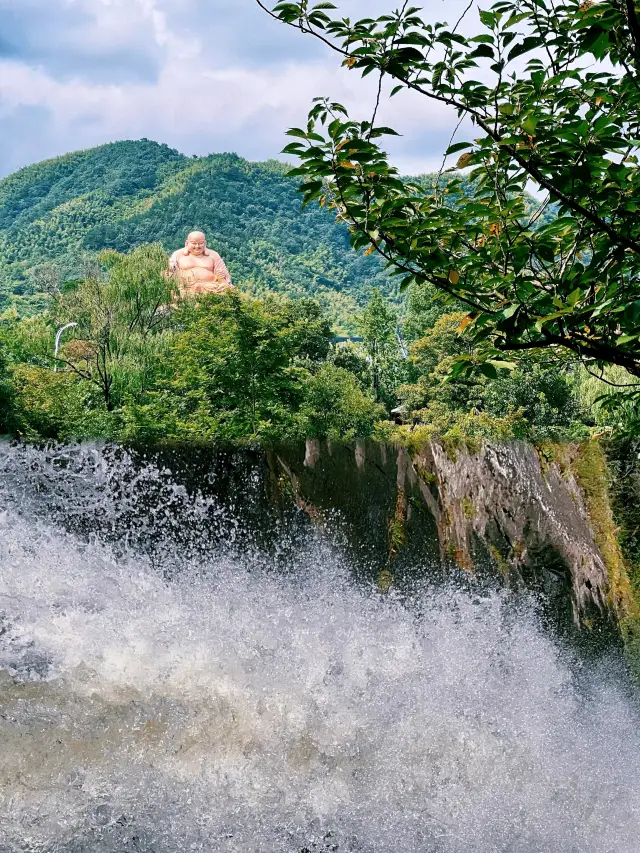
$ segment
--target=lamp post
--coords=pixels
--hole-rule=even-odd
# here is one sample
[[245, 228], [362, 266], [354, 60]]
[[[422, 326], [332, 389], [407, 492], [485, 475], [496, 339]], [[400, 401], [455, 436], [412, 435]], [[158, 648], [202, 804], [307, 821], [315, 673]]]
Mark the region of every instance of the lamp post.
[[60, 345], [60, 341], [63, 333], [69, 328], [76, 327], [79, 323], [73, 322], [67, 324], [59, 329], [56, 335], [54, 353], [54, 359], [56, 362], [54, 365], [54, 372], [57, 372], [57, 358]]

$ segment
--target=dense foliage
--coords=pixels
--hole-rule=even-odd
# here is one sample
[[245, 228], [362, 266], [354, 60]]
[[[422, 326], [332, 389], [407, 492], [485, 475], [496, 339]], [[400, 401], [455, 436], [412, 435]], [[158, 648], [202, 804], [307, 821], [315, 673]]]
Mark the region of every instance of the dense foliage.
[[390, 293], [390, 282], [377, 258], [358, 256], [350, 250], [348, 230], [326, 211], [312, 208], [302, 211], [295, 180], [287, 177], [284, 165], [276, 162], [252, 164], [233, 154], [193, 159], [151, 141], [122, 142], [36, 164], [0, 181], [0, 310], [14, 303], [22, 314], [47, 308], [48, 298], [66, 281], [92, 276], [95, 256], [106, 248], [126, 252], [144, 243], [159, 242], [168, 252], [182, 245], [188, 229], [204, 228], [213, 246], [224, 256], [237, 283], [254, 294], [277, 292], [296, 297], [315, 297], [326, 309], [339, 328], [353, 332], [353, 313], [365, 304], [372, 285]]
[[[341, 105], [322, 98], [312, 109], [306, 127], [289, 131], [297, 140], [286, 149], [301, 158], [305, 200], [321, 199], [351, 226], [353, 247], [377, 253], [408, 283], [427, 283], [444, 292], [451, 301], [466, 306], [468, 331], [477, 343], [473, 354], [461, 354], [454, 369], [467, 372], [476, 364], [491, 378], [503, 364], [503, 351], [564, 350], [598, 371], [613, 363], [640, 377], [640, 219], [637, 212], [640, 189], [640, 23], [635, 3], [618, 0], [557, 0], [503, 0], [480, 12], [473, 37], [461, 34], [460, 26], [429, 22], [407, 2], [397, 12], [357, 21], [343, 18], [333, 3], [279, 2], [272, 8], [257, 0], [272, 16], [322, 40], [351, 69], [378, 77], [382, 93], [387, 79], [393, 87], [451, 107], [468, 139], [452, 141], [446, 154], [459, 156], [458, 168], [470, 168], [474, 193], [464, 194], [457, 183], [426, 189], [422, 182], [401, 179], [378, 142], [394, 130], [376, 125], [378, 106], [369, 121], [354, 120]], [[532, 210], [524, 189], [533, 184], [541, 200]], [[542, 213], [553, 203], [558, 215], [549, 222], [541, 222]], [[475, 3], [465, 12], [475, 14]]]
[[14, 420], [14, 390], [7, 369], [7, 357], [4, 347], [0, 345], [0, 434], [5, 434], [9, 433], [15, 428], [16, 424]]
[[[136, 422], [147, 422], [150, 438], [240, 440], [248, 438], [265, 440], [300, 439], [321, 431], [322, 436], [342, 438], [371, 434], [375, 421], [384, 414], [356, 385], [347, 372], [334, 367], [332, 375], [327, 375], [325, 363], [330, 348], [331, 328], [316, 303], [306, 300], [291, 301], [273, 298], [258, 301], [230, 293], [227, 297], [206, 299], [199, 305], [185, 305], [176, 317], [176, 331], [171, 347], [160, 364], [156, 390], [147, 396], [148, 402], [132, 409]], [[333, 403], [326, 410], [318, 389]], [[345, 417], [341, 409], [353, 412], [354, 418]]]
[[468, 429], [475, 431], [493, 430], [502, 436], [543, 438], [580, 432], [579, 424], [587, 422], [587, 414], [580, 402], [578, 382], [558, 363], [542, 363], [529, 359], [521, 361], [517, 369], [491, 379], [470, 375], [451, 382], [451, 366], [459, 356], [474, 356], [468, 337], [462, 336], [459, 329], [464, 313], [453, 313], [442, 316], [429, 331], [411, 346], [409, 365], [413, 381], [399, 388], [398, 392], [404, 403], [404, 408], [423, 424], [436, 425], [440, 431], [456, 427], [464, 417]]
[[374, 288], [367, 306], [353, 318], [362, 338], [337, 344], [329, 317], [316, 301], [273, 294], [259, 298], [236, 292], [180, 302], [165, 274], [167, 257], [159, 244], [149, 244], [125, 254], [104, 251], [90, 277], [69, 284], [51, 298], [49, 310], [29, 318], [7, 313], [0, 322], [0, 430], [32, 440], [105, 438], [128, 441], [213, 440], [279, 442], [315, 437], [344, 440], [373, 435], [403, 440], [410, 436], [529, 438], [585, 434], [590, 422], [579, 402], [579, 381], [561, 364], [528, 363], [506, 376], [480, 382], [472, 377], [451, 379], [450, 364], [458, 354], [469, 351], [469, 340], [459, 332], [461, 313], [434, 314], [434, 303], [413, 297], [402, 321], [395, 306]]

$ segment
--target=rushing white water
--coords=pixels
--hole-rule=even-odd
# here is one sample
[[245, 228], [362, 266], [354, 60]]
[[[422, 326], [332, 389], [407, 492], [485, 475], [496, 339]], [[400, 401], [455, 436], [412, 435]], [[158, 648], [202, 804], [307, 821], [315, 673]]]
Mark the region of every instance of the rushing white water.
[[539, 627], [534, 611], [498, 593], [478, 595], [457, 591], [418, 594], [411, 603], [355, 585], [339, 555], [311, 541], [285, 575], [230, 555], [196, 557], [171, 550], [175, 570], [170, 581], [143, 555], [65, 534], [26, 498], [16, 507], [16, 469], [11, 473], [12, 497], [0, 488], [0, 853], [174, 853], [226, 851], [378, 851], [388, 853], [637, 853], [640, 834], [640, 723], [634, 703], [599, 675], [577, 680], [559, 648]]

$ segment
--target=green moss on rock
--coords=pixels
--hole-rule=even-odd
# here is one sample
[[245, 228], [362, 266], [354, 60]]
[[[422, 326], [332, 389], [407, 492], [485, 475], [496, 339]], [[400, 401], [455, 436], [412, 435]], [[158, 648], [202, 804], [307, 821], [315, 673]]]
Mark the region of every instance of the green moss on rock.
[[602, 447], [597, 441], [588, 441], [579, 446], [571, 467], [583, 494], [595, 540], [606, 565], [610, 584], [609, 603], [617, 617], [625, 647], [627, 659], [634, 674], [640, 679], [640, 597], [630, 581], [630, 568], [621, 549], [619, 538], [619, 529], [614, 518], [610, 496], [607, 460]]

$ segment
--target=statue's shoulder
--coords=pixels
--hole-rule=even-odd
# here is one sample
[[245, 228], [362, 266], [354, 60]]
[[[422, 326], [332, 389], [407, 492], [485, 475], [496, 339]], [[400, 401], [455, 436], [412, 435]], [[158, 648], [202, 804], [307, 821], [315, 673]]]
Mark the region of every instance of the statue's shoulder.
[[174, 267], [178, 265], [180, 260], [188, 256], [188, 252], [183, 248], [179, 248], [170, 256], [169, 263], [170, 267]]

